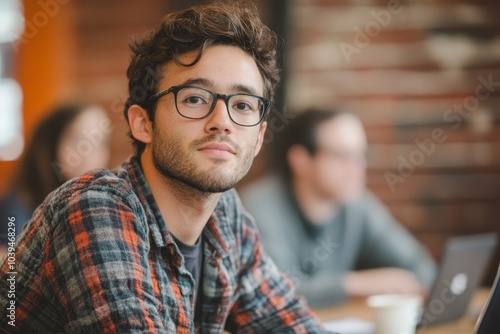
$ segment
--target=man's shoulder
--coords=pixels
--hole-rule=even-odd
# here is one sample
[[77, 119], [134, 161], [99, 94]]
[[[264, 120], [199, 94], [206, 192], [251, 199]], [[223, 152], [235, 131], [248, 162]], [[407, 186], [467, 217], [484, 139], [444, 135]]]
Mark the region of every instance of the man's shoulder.
[[350, 210], [363, 211], [369, 212], [374, 209], [384, 205], [382, 203], [380, 200], [374, 193], [367, 189], [357, 198], [351, 202], [346, 204], [345, 207]]
[[67, 206], [75, 203], [75, 201], [91, 200], [96, 203], [103, 199], [108, 198], [115, 200], [122, 198], [126, 198], [133, 194], [136, 187], [124, 165], [113, 170], [107, 169], [97, 169], [89, 171], [81, 175], [66, 182], [47, 197], [46, 201], [49, 206]]
[[124, 191], [132, 186], [129, 180], [127, 179], [119, 169], [113, 171], [109, 169], [95, 169], [87, 172], [63, 184], [59, 189], [60, 194], [66, 193], [68, 196], [76, 192], [80, 192], [88, 190], [98, 190], [98, 191], [114, 193]]
[[273, 201], [277, 199], [282, 198], [285, 194], [285, 187], [284, 183], [280, 177], [274, 174], [270, 174], [262, 177], [254, 181], [243, 187], [238, 191], [244, 203], [251, 202], [262, 202]]
[[293, 226], [300, 224], [293, 202], [283, 179], [279, 176], [274, 174], [270, 174], [260, 178], [248, 186], [242, 189], [240, 193], [243, 205], [254, 218], [262, 234], [272, 234], [276, 231], [281, 231], [284, 229], [289, 229]]
[[365, 227], [370, 229], [385, 228], [390, 228], [396, 222], [389, 210], [381, 200], [371, 191], [367, 190], [357, 199], [344, 207], [346, 211], [345, 217], [350, 223], [357, 221], [365, 225]]

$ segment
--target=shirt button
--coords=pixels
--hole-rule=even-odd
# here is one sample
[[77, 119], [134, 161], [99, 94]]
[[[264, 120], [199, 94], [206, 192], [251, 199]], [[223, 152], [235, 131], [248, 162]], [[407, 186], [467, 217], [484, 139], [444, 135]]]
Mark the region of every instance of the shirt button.
[[191, 289], [189, 287], [183, 286], [182, 285], [181, 290], [182, 295], [187, 296], [189, 296], [191, 293]]

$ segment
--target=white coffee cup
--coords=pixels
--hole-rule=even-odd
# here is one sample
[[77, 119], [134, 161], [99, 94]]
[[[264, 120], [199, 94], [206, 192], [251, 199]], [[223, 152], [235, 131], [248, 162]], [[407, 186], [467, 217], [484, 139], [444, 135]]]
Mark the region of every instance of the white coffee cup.
[[378, 295], [370, 296], [367, 300], [367, 305], [374, 309], [376, 329], [376, 334], [415, 334], [421, 306], [422, 304], [422, 297], [418, 295], [390, 294], [386, 294], [384, 295]]

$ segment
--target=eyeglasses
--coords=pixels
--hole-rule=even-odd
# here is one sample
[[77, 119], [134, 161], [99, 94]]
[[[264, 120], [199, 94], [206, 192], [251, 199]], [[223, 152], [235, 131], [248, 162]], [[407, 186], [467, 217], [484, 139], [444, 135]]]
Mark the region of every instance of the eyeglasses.
[[333, 148], [322, 147], [318, 147], [317, 150], [318, 153], [325, 153], [328, 157], [341, 162], [354, 162], [352, 161], [366, 163], [367, 159], [368, 152], [364, 151], [351, 151]]
[[232, 94], [228, 95], [215, 93], [200, 87], [185, 85], [173, 86], [167, 89], [161, 91], [151, 97], [150, 100], [154, 101], [171, 92], [174, 94], [176, 108], [178, 113], [182, 116], [189, 119], [201, 119], [209, 115], [214, 109], [218, 99], [224, 99], [230, 119], [236, 124], [245, 127], [251, 127], [260, 123], [263, 119], [271, 104], [271, 100], [258, 96], [250, 94]]

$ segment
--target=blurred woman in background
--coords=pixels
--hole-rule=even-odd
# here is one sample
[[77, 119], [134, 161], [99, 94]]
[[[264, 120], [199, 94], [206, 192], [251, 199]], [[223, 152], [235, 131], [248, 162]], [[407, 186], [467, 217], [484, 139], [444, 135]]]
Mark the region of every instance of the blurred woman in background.
[[[15, 173], [9, 188], [0, 201], [0, 217], [15, 217], [16, 236], [18, 235], [35, 210], [43, 201], [47, 195], [66, 181], [91, 169], [107, 167], [110, 154], [109, 141], [112, 125], [106, 113], [101, 107], [80, 103], [68, 103], [56, 107], [37, 127], [21, 159], [19, 167]], [[0, 224], [0, 256], [4, 252], [7, 241], [7, 222], [5, 218]]]

